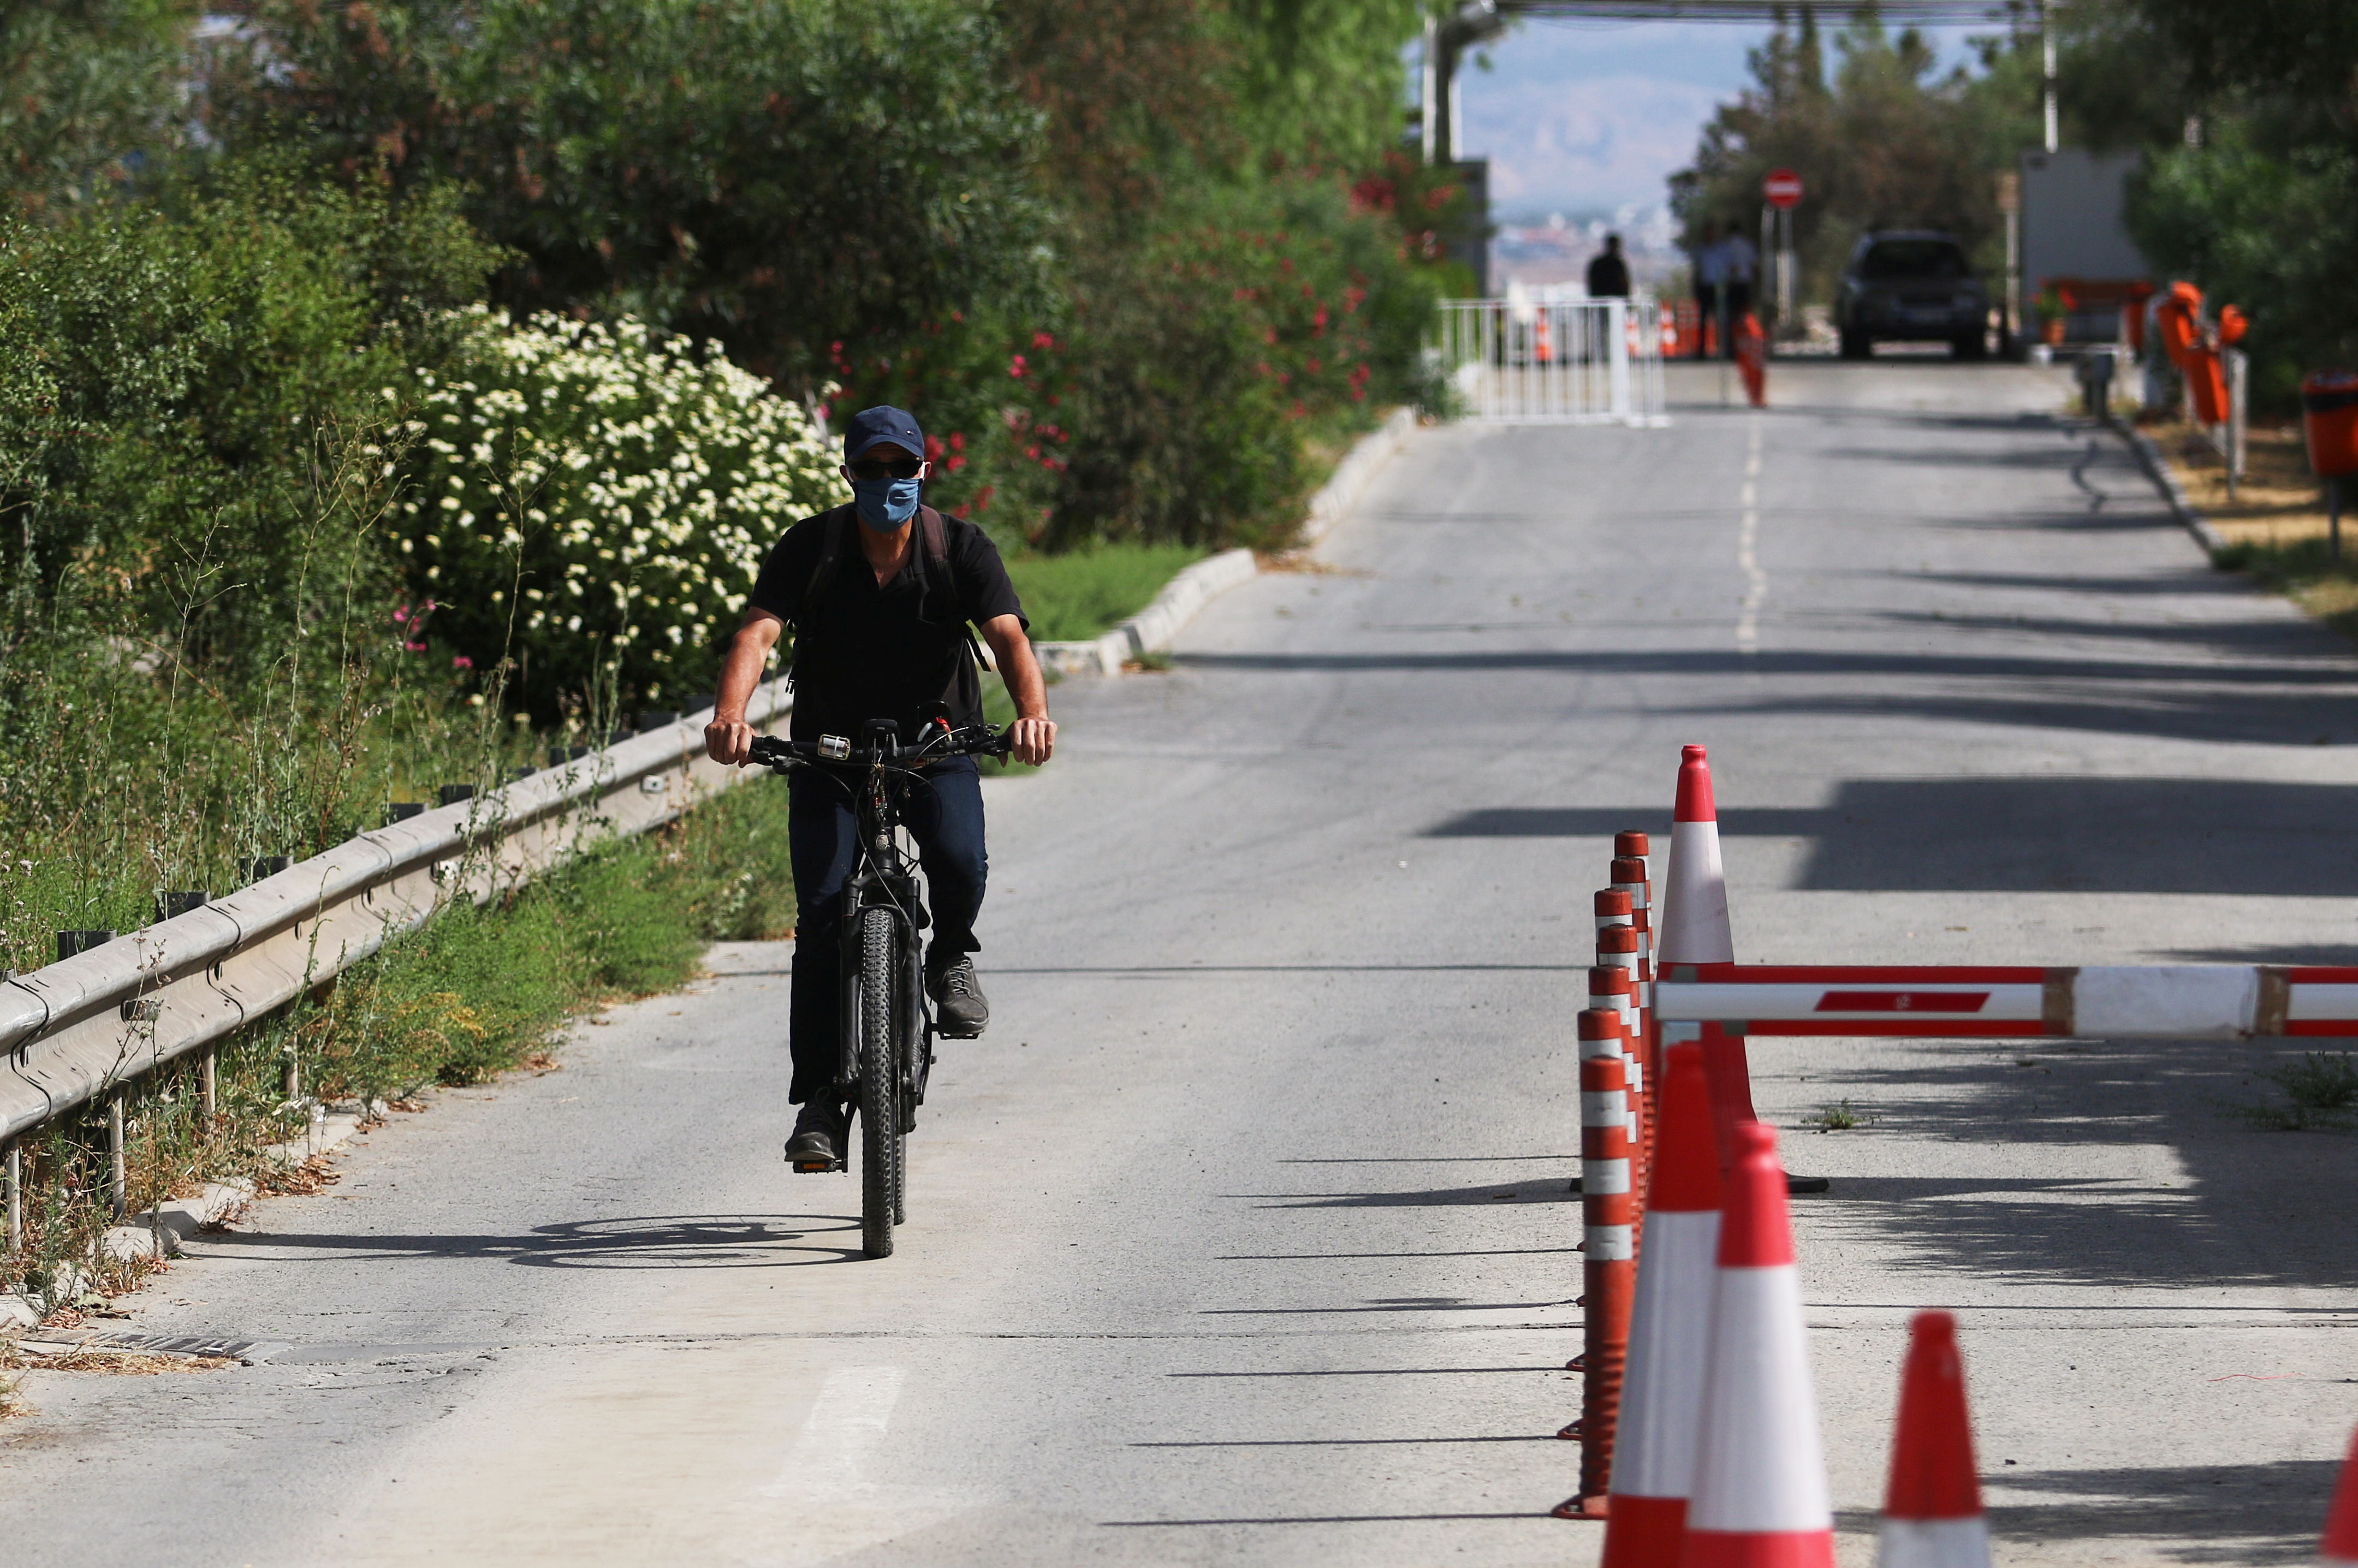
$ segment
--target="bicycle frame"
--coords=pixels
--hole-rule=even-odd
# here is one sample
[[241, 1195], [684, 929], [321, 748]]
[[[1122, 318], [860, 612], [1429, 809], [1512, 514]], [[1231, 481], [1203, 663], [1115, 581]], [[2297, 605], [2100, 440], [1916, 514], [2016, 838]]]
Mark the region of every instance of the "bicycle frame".
[[846, 737], [824, 737], [817, 743], [759, 738], [750, 760], [782, 772], [799, 765], [819, 771], [853, 794], [857, 859], [846, 885], [840, 976], [841, 1025], [837, 1086], [848, 1100], [856, 1100], [863, 1070], [859, 1026], [860, 987], [858, 935], [870, 910], [885, 910], [896, 926], [901, 997], [894, 1012], [901, 1078], [902, 1133], [913, 1128], [914, 1108], [922, 1103], [932, 1061], [933, 1017], [924, 984], [921, 932], [929, 924], [916, 860], [900, 840], [902, 805], [905, 790], [925, 785], [924, 765], [958, 755], [1006, 755], [1008, 739], [986, 728], [971, 732], [951, 731], [945, 721], [914, 748], [903, 749], [893, 721], [876, 719], [869, 722], [857, 752]]
[[860, 782], [856, 805], [858, 849], [853, 871], [846, 885], [839, 981], [841, 998], [838, 1087], [847, 1099], [857, 1099], [861, 1071], [860, 1030], [860, 968], [857, 938], [870, 910], [884, 910], [895, 924], [900, 998], [894, 1010], [902, 1091], [902, 1133], [913, 1130], [914, 1108], [922, 1104], [932, 1056], [932, 1018], [923, 985], [921, 931], [929, 924], [918, 866], [902, 841], [899, 795], [914, 784], [908, 777], [877, 767]]

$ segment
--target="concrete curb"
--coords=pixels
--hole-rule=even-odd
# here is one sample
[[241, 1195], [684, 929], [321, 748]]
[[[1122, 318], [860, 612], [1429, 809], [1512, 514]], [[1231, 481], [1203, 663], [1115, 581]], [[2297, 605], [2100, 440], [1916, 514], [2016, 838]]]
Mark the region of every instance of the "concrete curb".
[[1239, 548], [1200, 561], [1176, 574], [1148, 608], [1094, 640], [1043, 643], [1033, 646], [1043, 667], [1062, 674], [1120, 674], [1124, 663], [1148, 652], [1165, 648], [1214, 596], [1254, 576], [1258, 569], [1251, 550]]
[[2201, 546], [2207, 554], [2214, 555], [2227, 545], [2212, 525], [2194, 509], [2156, 443], [2146, 433], [2115, 418], [2107, 421], [2131, 446], [2149, 477], [2158, 488], [2178, 520]]
[[1378, 429], [1362, 438], [1338, 465], [1327, 482], [1312, 497], [1299, 537], [1304, 546], [1321, 541], [1357, 503], [1376, 473], [1390, 459], [1402, 449], [1420, 427], [1417, 412], [1412, 406], [1396, 409]]
[[[188, 1238], [207, 1227], [229, 1221], [255, 1199], [253, 1184], [242, 1180], [208, 1184], [197, 1196], [167, 1202], [154, 1214], [144, 1214], [102, 1233], [98, 1246], [105, 1255], [122, 1261], [152, 1257], [159, 1231], [167, 1258], [179, 1255]], [[325, 1114], [316, 1107], [306, 1136], [265, 1149], [265, 1158], [290, 1168], [340, 1147], [359, 1130], [362, 1119], [355, 1113]], [[35, 1326], [50, 1309], [49, 1303], [78, 1299], [87, 1283], [86, 1271], [75, 1266], [56, 1290], [44, 1295], [0, 1294], [0, 1328]]]
[[[1238, 548], [1193, 565], [1176, 575], [1148, 608], [1095, 640], [1035, 643], [1033, 650], [1044, 668], [1060, 674], [1119, 674], [1126, 662], [1167, 647], [1212, 598], [1257, 574], [1252, 551]], [[1380, 427], [1359, 439], [1309, 503], [1298, 536], [1304, 546], [1316, 544], [1350, 511], [1377, 470], [1403, 447], [1420, 426], [1415, 410], [1406, 407], [1396, 410]]]

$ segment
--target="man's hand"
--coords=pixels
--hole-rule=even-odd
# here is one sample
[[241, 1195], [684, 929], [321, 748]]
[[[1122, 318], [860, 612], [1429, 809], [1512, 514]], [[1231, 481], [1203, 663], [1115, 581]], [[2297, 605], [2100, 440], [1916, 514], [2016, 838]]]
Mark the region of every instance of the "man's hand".
[[708, 756], [725, 765], [741, 765], [748, 761], [754, 731], [744, 717], [750, 699], [759, 683], [770, 651], [778, 641], [784, 623], [770, 612], [748, 608], [723, 661], [716, 699], [714, 719], [705, 730]]
[[705, 732], [708, 752], [711, 759], [725, 765], [741, 765], [749, 760], [751, 744], [755, 733], [752, 727], [741, 716], [733, 719], [716, 719], [706, 726]]
[[1053, 754], [1056, 726], [1047, 716], [1045, 681], [1019, 616], [1010, 613], [981, 623], [981, 633], [996, 654], [999, 671], [1020, 716], [1009, 730], [1013, 756], [1028, 765], [1043, 766]]
[[1017, 760], [1033, 767], [1044, 765], [1053, 754], [1056, 728], [1055, 722], [1044, 716], [1018, 719], [1011, 728], [1011, 752]]

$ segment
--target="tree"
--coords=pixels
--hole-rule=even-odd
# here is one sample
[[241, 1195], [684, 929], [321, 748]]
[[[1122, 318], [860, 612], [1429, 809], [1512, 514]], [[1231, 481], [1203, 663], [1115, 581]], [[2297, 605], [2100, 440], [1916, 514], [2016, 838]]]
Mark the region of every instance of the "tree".
[[522, 257], [497, 280], [498, 297], [516, 307], [622, 311], [728, 345], [739, 359], [799, 390], [825, 377], [830, 342], [897, 340], [983, 298], [1003, 298], [1039, 287], [1048, 219], [1031, 182], [1039, 124], [1003, 70], [1001, 36], [988, 13], [947, 0], [903, 0], [884, 7], [836, 0], [403, 0], [327, 8], [305, 0], [262, 0], [253, 17], [265, 47], [231, 59], [217, 88], [217, 123], [227, 140], [303, 139], [353, 178], [381, 178], [400, 192], [446, 184], [469, 189], [468, 213], [485, 234]]
[[0, 191], [19, 212], [57, 213], [103, 201], [127, 182], [137, 167], [178, 146], [177, 85], [186, 36], [199, 11], [195, 0], [87, 0], [60, 4], [36, 2], [0, 6]]

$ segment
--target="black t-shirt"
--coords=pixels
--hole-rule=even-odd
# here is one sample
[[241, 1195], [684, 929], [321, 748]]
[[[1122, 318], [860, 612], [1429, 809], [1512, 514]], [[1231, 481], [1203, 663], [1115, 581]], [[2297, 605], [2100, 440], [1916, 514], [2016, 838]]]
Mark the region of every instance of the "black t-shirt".
[[[795, 523], [770, 550], [748, 602], [795, 627], [795, 703], [789, 733], [799, 741], [833, 733], [858, 740], [867, 719], [890, 718], [913, 740], [933, 704], [947, 704], [951, 724], [963, 727], [982, 722], [979, 687], [962, 623], [1023, 612], [995, 546], [977, 525], [945, 516], [946, 563], [953, 585], [932, 582], [922, 519], [913, 522], [909, 555], [892, 579], [880, 588], [855, 534], [860, 525], [849, 504]], [[807, 611], [802, 603], [820, 559], [827, 528], [839, 519], [846, 529], [831, 579]]]
[[1619, 256], [1610, 253], [1601, 253], [1589, 263], [1586, 276], [1587, 290], [1592, 297], [1627, 297], [1631, 291], [1628, 267]]

